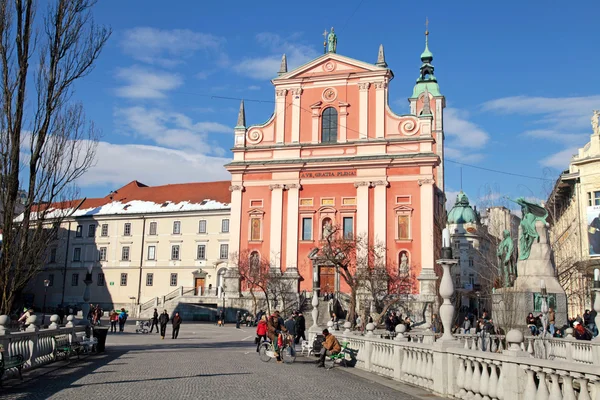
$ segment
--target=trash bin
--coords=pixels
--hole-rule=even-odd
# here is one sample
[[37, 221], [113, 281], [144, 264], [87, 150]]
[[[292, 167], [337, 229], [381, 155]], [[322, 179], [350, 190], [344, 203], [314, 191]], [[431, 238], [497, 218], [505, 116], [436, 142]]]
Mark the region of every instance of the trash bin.
[[98, 342], [96, 346], [96, 351], [99, 352], [104, 352], [105, 348], [106, 340], [108, 332], [108, 327], [95, 326], [94, 328], [93, 326], [93, 333], [94, 337], [98, 340]]

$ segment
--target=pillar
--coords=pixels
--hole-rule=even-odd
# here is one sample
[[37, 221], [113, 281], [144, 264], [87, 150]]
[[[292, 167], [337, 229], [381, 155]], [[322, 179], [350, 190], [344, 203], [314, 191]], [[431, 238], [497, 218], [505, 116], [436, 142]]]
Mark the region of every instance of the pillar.
[[434, 295], [435, 290], [434, 285], [436, 278], [434, 267], [434, 224], [434, 193], [433, 188], [434, 180], [430, 178], [426, 179], [422, 179], [418, 181], [420, 188], [420, 209], [421, 243], [421, 273], [418, 279], [421, 283], [421, 288], [420, 293], [424, 295]]
[[318, 102], [319, 106], [313, 106], [311, 107], [312, 111], [312, 123], [311, 138], [311, 142], [314, 144], [319, 143], [319, 122], [320, 102], [319, 104]]
[[271, 213], [270, 236], [270, 252], [271, 268], [278, 270], [281, 270], [280, 260], [281, 262], [281, 252], [283, 209], [283, 190], [284, 186], [280, 184], [270, 185], [271, 193]]
[[292, 114], [291, 137], [291, 143], [299, 143], [300, 128], [301, 96], [303, 90], [300, 88], [296, 88], [290, 90], [292, 97]]
[[339, 106], [340, 108], [339, 117], [340, 121], [339, 126], [339, 142], [344, 144], [347, 140], [347, 114], [348, 116], [347, 108], [348, 104], [340, 102]]
[[232, 192], [231, 199], [230, 231], [229, 250], [231, 255], [239, 252], [240, 246], [240, 233], [241, 221], [242, 199], [242, 192], [244, 189], [242, 185], [233, 185], [228, 189]]
[[357, 182], [353, 184], [357, 190], [357, 215], [356, 232], [358, 236], [363, 237], [363, 235], [365, 239], [368, 243], [369, 214], [369, 193], [368, 191], [371, 184], [370, 182]]
[[[388, 182], [385, 180], [382, 180], [373, 182], [374, 188], [374, 208], [377, 216], [374, 220], [374, 242], [377, 246], [381, 245], [384, 250], [387, 246], [386, 240], [387, 236], [387, 205], [386, 199]], [[385, 257], [385, 253], [381, 255]]]
[[286, 106], [286, 99], [287, 89], [276, 90], [276, 120], [275, 133], [276, 143], [280, 144], [284, 143], [285, 116]]
[[288, 188], [287, 205], [287, 223], [286, 246], [286, 273], [297, 273], [298, 245], [299, 221], [299, 215], [298, 211], [299, 205], [299, 190], [301, 186], [298, 184], [289, 184], [285, 186]]
[[384, 127], [385, 119], [385, 91], [387, 86], [387, 82], [377, 82], [374, 83], [376, 90], [376, 110], [375, 117], [376, 121], [375, 127], [376, 133], [375, 138], [384, 138], [385, 134], [385, 125]]
[[366, 82], [362, 82], [358, 84], [359, 92], [359, 139], [364, 140], [368, 138], [368, 107], [369, 91], [370, 83]]

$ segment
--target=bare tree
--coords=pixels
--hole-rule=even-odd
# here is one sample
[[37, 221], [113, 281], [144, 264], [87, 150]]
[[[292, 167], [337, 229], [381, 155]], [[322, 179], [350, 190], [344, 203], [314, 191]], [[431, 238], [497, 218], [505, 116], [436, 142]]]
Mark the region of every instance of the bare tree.
[[244, 250], [231, 256], [232, 261], [237, 267], [241, 282], [240, 290], [249, 292], [253, 301], [253, 314], [256, 315], [258, 308], [259, 299], [256, 292], [263, 294], [267, 304], [268, 313], [270, 314], [269, 293], [269, 286], [272, 278], [271, 269], [271, 263], [256, 252], [248, 250]]
[[[44, 262], [48, 245], [55, 240], [61, 222], [77, 204], [72, 200], [76, 192], [74, 184], [93, 164], [97, 142], [97, 132], [93, 125], [87, 122], [81, 105], [71, 101], [74, 83], [92, 72], [94, 64], [111, 33], [109, 28], [95, 26], [90, 11], [96, 0], [60, 0], [50, 1], [42, 18], [37, 18], [35, 0], [0, 1], [0, 61], [1, 71], [0, 84], [2, 108], [0, 112], [0, 200], [4, 213], [1, 226], [3, 235], [0, 264], [1, 313], [9, 313], [18, 294], [40, 270]], [[26, 192], [24, 209], [17, 222], [16, 207], [21, 189]], [[41, 34], [37, 35], [34, 28], [39, 25]], [[59, 208], [52, 205], [61, 201]], [[68, 210], [61, 213], [57, 208]], [[32, 85], [27, 81], [33, 79]]]
[[276, 301], [281, 301], [281, 306], [277, 305], [276, 307], [282, 311], [284, 315], [287, 315], [293, 311], [291, 308], [293, 307], [298, 298], [294, 290], [292, 281], [288, 278], [280, 271], [276, 270], [277, 271], [271, 271], [268, 284], [268, 290], [270, 294], [270, 298]]

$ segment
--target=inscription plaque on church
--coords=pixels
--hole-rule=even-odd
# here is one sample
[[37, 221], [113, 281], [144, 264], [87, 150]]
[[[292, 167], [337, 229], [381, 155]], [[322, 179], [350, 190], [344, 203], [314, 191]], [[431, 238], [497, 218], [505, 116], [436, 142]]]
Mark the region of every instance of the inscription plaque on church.
[[344, 171], [329, 171], [307, 172], [300, 172], [300, 178], [306, 179], [307, 178], [335, 178], [348, 177], [352, 177], [356, 176], [356, 170], [348, 170]]

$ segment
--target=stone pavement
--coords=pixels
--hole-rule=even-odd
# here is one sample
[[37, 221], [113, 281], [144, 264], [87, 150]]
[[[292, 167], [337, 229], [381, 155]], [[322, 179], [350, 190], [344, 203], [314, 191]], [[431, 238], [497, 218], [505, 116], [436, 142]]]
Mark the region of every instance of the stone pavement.
[[387, 398], [409, 400], [435, 397], [426, 392], [360, 371], [338, 367], [328, 371], [315, 367], [313, 360], [300, 357], [291, 365], [279, 364], [272, 360], [267, 363], [260, 361], [253, 345], [254, 328], [235, 329], [233, 324], [221, 328], [211, 324], [183, 324], [177, 341], [170, 338], [171, 326], [167, 330], [167, 336], [163, 341], [157, 333], [147, 335], [135, 334], [133, 325], [127, 325], [125, 334], [109, 334], [106, 352], [100, 355], [91, 356], [59, 368], [54, 363], [26, 374], [25, 381], [11, 380], [5, 383], [5, 388], [0, 390], [0, 399], [130, 399], [134, 398], [147, 399], [269, 399], [287, 398], [285, 400], [332, 398], [365, 400]]

